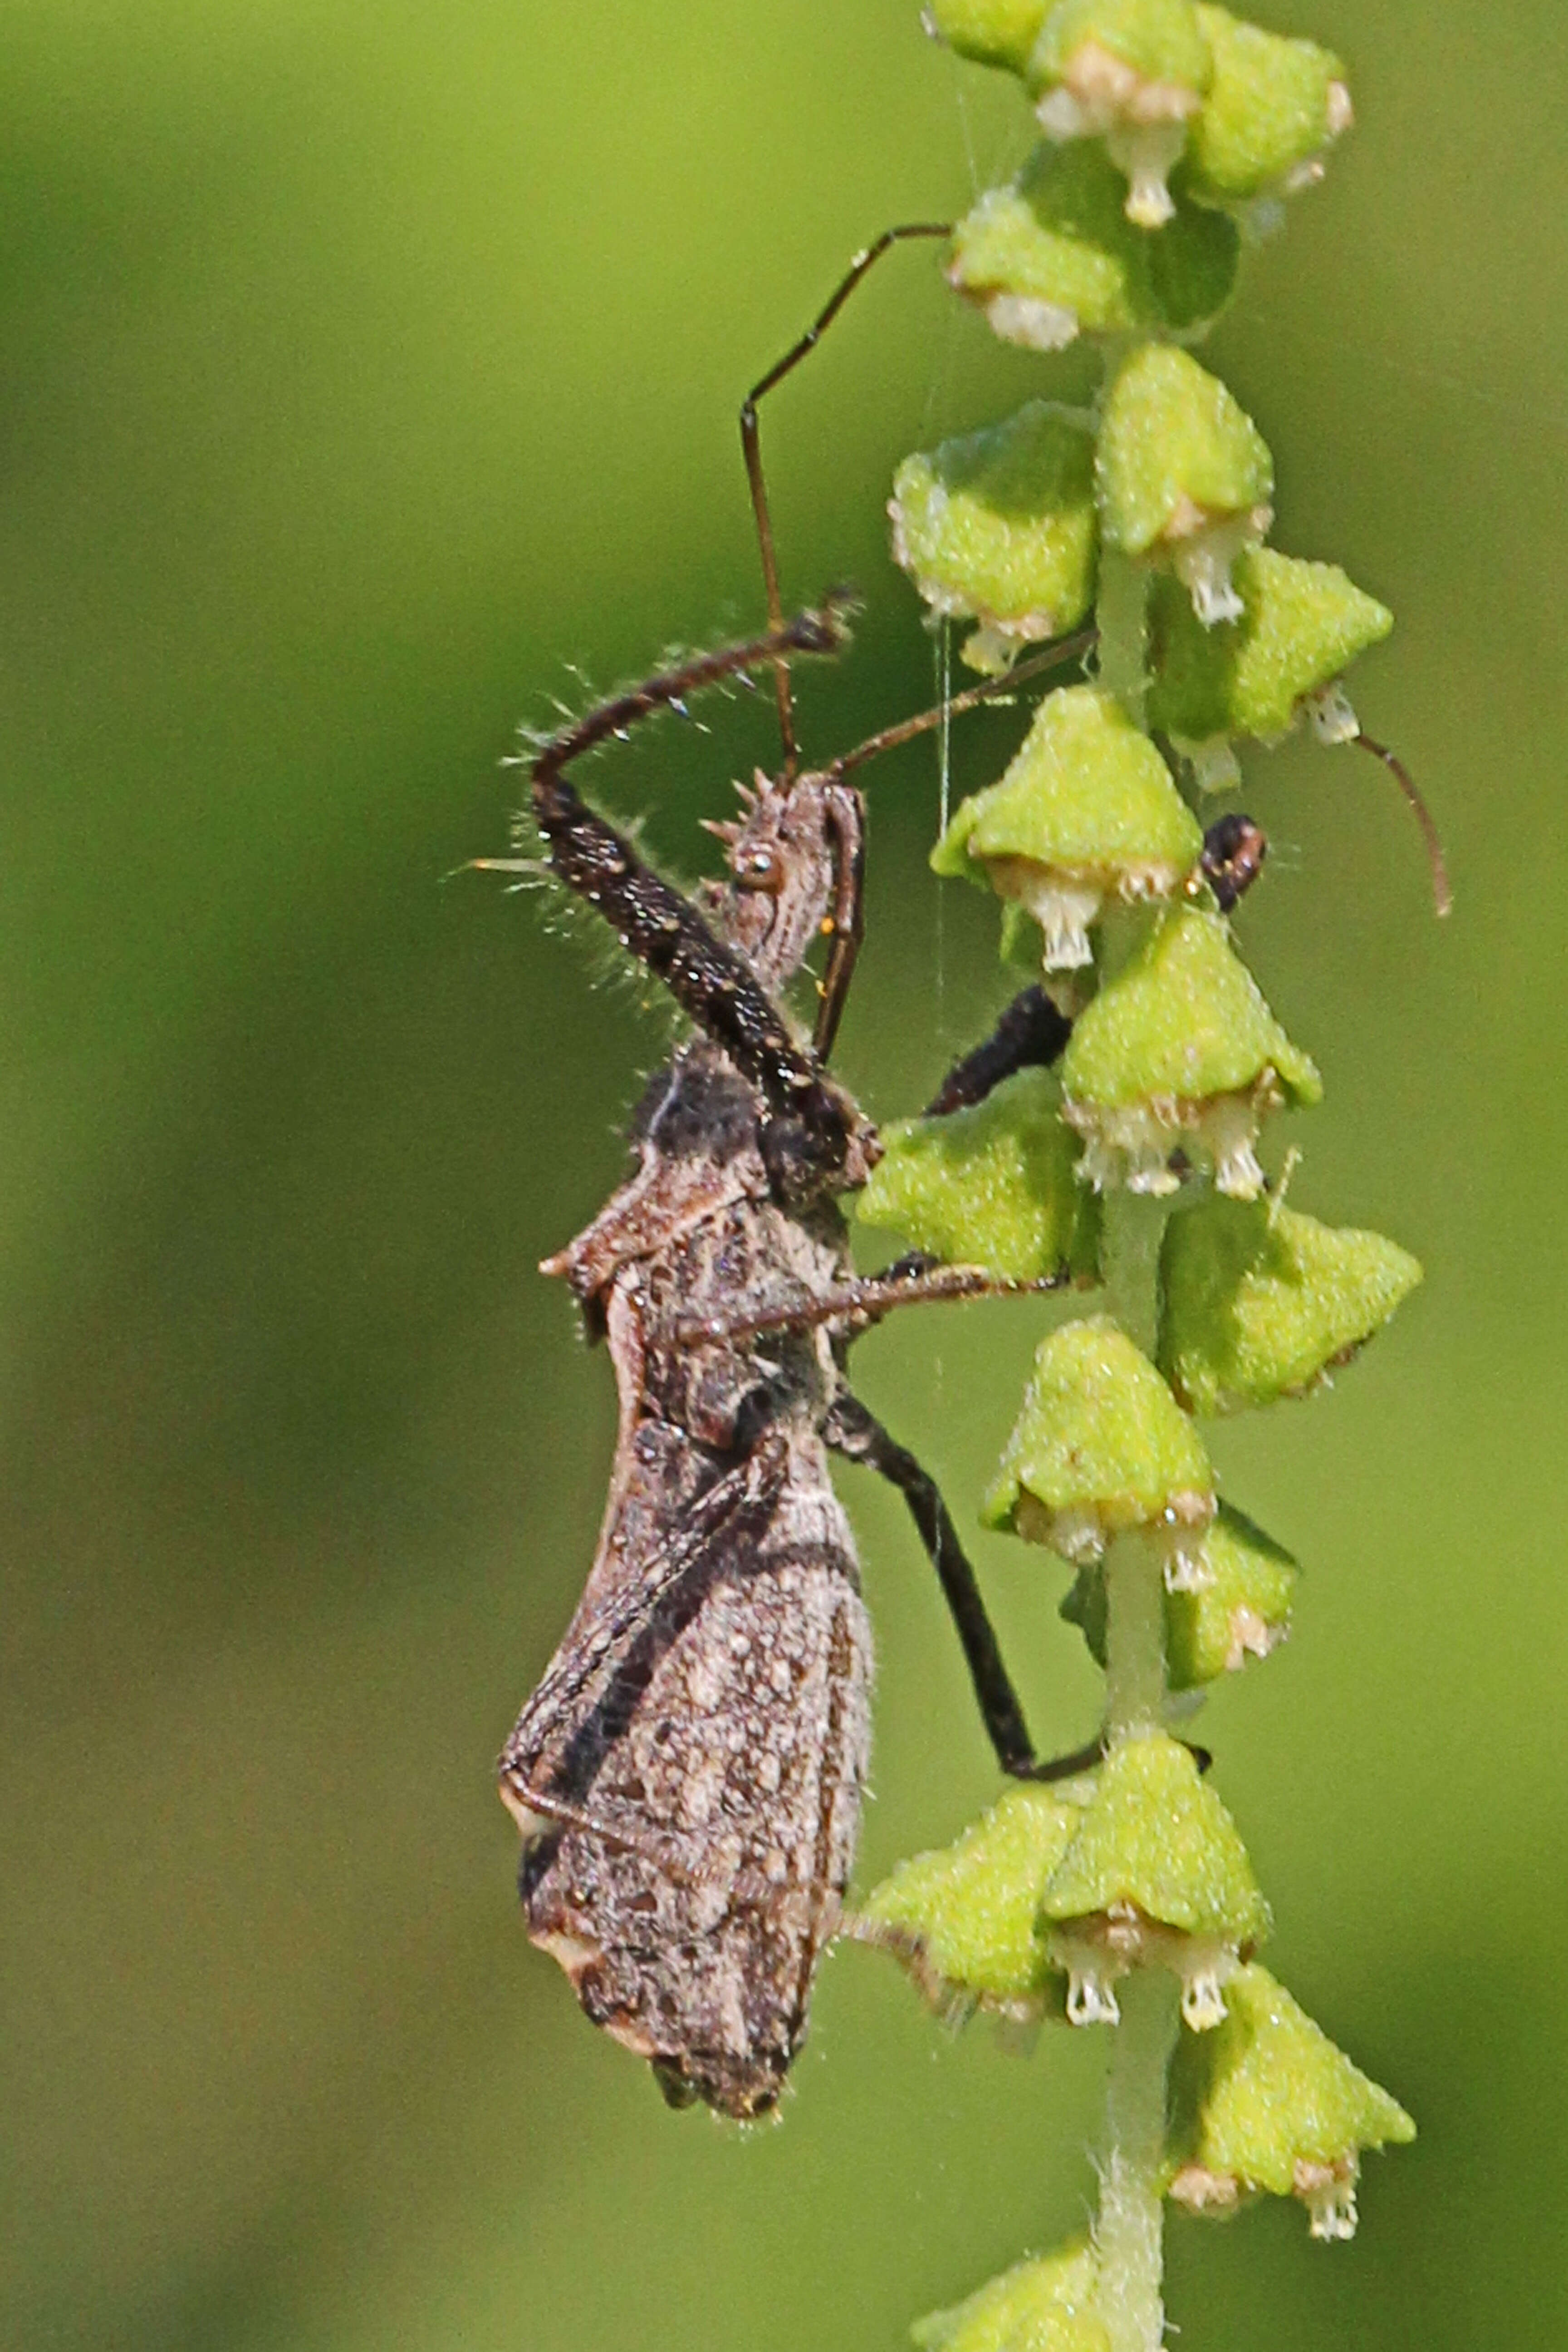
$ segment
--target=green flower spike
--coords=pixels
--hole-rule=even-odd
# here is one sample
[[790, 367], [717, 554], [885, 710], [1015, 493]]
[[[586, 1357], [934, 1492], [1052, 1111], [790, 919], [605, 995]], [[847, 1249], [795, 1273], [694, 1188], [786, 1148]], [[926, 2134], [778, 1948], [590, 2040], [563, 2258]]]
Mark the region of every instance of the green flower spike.
[[1047, 1964], [1041, 1893], [1083, 1819], [1080, 1810], [1043, 1786], [1015, 1786], [952, 1846], [906, 1859], [873, 1893], [851, 1929], [857, 1939], [887, 1947], [906, 1965], [932, 2007], [948, 2018], [960, 2018], [977, 2004], [1018, 2018], [1038, 2017], [1055, 1980]]
[[1178, 2095], [1192, 2116], [1184, 2133], [1189, 2153], [1172, 2179], [1169, 2194], [1195, 2212], [1226, 2215], [1253, 2193], [1298, 2196], [1309, 2208], [1312, 2236], [1329, 2240], [1352, 2237], [1356, 2223], [1355, 2189], [1361, 2149], [1413, 2140], [1415, 2123], [1393, 2097], [1359, 2072], [1265, 1969], [1253, 1963], [1233, 1976], [1226, 1989], [1226, 2017], [1215, 2034], [1180, 2053]]
[[1147, 707], [1150, 725], [1172, 737], [1205, 782], [1235, 783], [1237, 772], [1227, 746], [1235, 736], [1277, 740], [1308, 710], [1335, 737], [1360, 732], [1337, 682], [1353, 659], [1390, 634], [1394, 615], [1334, 566], [1289, 557], [1266, 548], [1248, 548], [1239, 555], [1231, 575], [1242, 612], [1234, 621], [1205, 628], [1176, 581], [1157, 577], [1149, 606], [1152, 674]]
[[1047, 17], [1026, 69], [1030, 86], [1040, 92], [1036, 113], [1048, 138], [1060, 142], [1104, 136], [1108, 153], [1127, 180], [1126, 216], [1142, 229], [1158, 228], [1175, 210], [1166, 176], [1182, 153], [1189, 121], [1197, 112], [1211, 82], [1214, 61], [1193, 0], [1059, 0]]
[[928, 2315], [912, 2326], [911, 2334], [920, 2352], [1110, 2352], [1110, 2336], [1098, 2315], [1096, 2266], [1090, 2247], [1081, 2242], [1047, 2257], [1020, 2263], [994, 2279], [954, 2308]]
[[1202, 202], [1247, 208], [1255, 223], [1264, 207], [1321, 179], [1325, 149], [1352, 125], [1352, 109], [1341, 62], [1312, 41], [1279, 37], [1200, 1], [1195, 11], [1213, 56], [1213, 79], [1201, 111], [1188, 129], [1186, 187]]
[[1238, 1963], [1268, 1934], [1270, 1916], [1233, 1821], [1183, 1744], [1161, 1733], [1114, 1747], [1102, 1768], [1078, 1835], [1044, 1890], [1042, 1913], [1056, 1925], [1049, 1957], [1068, 1973], [1068, 2017], [1074, 2023], [1118, 2021], [1115, 1979], [1139, 1965], [1162, 1964], [1181, 1977], [1183, 2017], [1196, 2032], [1218, 2026], [1226, 2015], [1221, 1989]]
[[1147, 1530], [1164, 1556], [1166, 1582], [1179, 1588], [1194, 1577], [1199, 1536], [1215, 1515], [1214, 1478], [1204, 1444], [1151, 1363], [1109, 1317], [1067, 1323], [1040, 1344], [1021, 1412], [982, 1510], [983, 1523], [1049, 1547], [1075, 1565], [1098, 1559], [1111, 1538], [1134, 1530]]
[[1021, 905], [1041, 927], [1045, 973], [1086, 966], [1093, 961], [1089, 929], [1107, 898], [1132, 900], [1173, 895], [1202, 855], [1203, 836], [1158, 751], [1108, 690], [1083, 686], [1057, 690], [1041, 703], [1021, 748], [999, 782], [963, 802], [931, 856], [933, 871], [988, 882], [1002, 898]]
[[1145, 344], [1126, 361], [1110, 386], [1101, 424], [1095, 464], [1104, 541], [1126, 555], [1172, 566], [1190, 594], [1195, 614], [1205, 625], [1241, 618], [1244, 607], [1231, 582], [1231, 567], [1246, 545], [1261, 539], [1271, 519], [1272, 460], [1261, 436], [1225, 385], [1184, 352], [1167, 344]]
[[941, 1117], [904, 1119], [881, 1129], [883, 1156], [865, 1187], [852, 1197], [858, 1223], [900, 1233], [916, 1248], [951, 1263], [979, 1265], [1005, 1280], [1030, 1281], [1066, 1271], [1076, 1278], [1094, 1279], [1098, 1267], [1099, 1221], [1076, 1178], [1077, 1139], [1060, 1118], [1060, 1081], [1045, 1068], [1025, 1068], [995, 1087], [982, 1103]]
[[1422, 1269], [1412, 1255], [1374, 1232], [1331, 1228], [1278, 1202], [1249, 1204], [1215, 1199], [1171, 1220], [1161, 1255], [1162, 1307], [1158, 1362], [1186, 1410], [1205, 1415], [1227, 1412], [1310, 1392], [1365, 1344], [1422, 1279]]
[[[1168, 1686], [1173, 1694], [1196, 1688], [1270, 1653], [1288, 1634], [1297, 1570], [1292, 1557], [1231, 1506], [1222, 1501], [1197, 1553], [1199, 1573], [1193, 1589], [1166, 1592], [1164, 1609]], [[1091, 1654], [1103, 1668], [1107, 1658], [1107, 1600], [1103, 1565], [1096, 1563], [1080, 1568], [1074, 1585], [1060, 1605], [1060, 1616], [1081, 1628]]]
[[1097, 530], [1092, 485], [1092, 438], [1079, 416], [1053, 404], [1034, 400], [1003, 424], [942, 444], [934, 452], [910, 457], [898, 469], [890, 508], [894, 559], [911, 575], [928, 604], [939, 614], [980, 620], [981, 627], [963, 648], [966, 663], [991, 675], [1004, 671], [1025, 644], [1058, 635], [1082, 620], [1093, 599], [1097, 560]]
[[1022, 76], [1039, 34], [1050, 0], [932, 0], [926, 11], [926, 24], [958, 54], [983, 64], [1008, 68]]
[[1196, 1140], [1211, 1154], [1217, 1190], [1243, 1201], [1256, 1198], [1264, 1181], [1255, 1149], [1260, 1115], [1281, 1103], [1310, 1105], [1321, 1097], [1317, 1066], [1286, 1036], [1232, 946], [1222, 917], [1180, 905], [1163, 912], [1133, 956], [1078, 1018], [1061, 1065], [1065, 1117], [1086, 1139], [1080, 1175], [1099, 1188], [1123, 1182], [1131, 1191], [1160, 1194], [1174, 1191], [1180, 1180], [1167, 1163], [1176, 1142]]
[[1060, 349], [1079, 334], [1186, 333], [1215, 318], [1230, 297], [1238, 270], [1240, 241], [1234, 223], [1217, 212], [1181, 203], [1166, 226], [1152, 232], [1137, 229], [1125, 218], [1123, 179], [1100, 145], [1083, 142], [1061, 149], [1038, 147], [1012, 185], [988, 191], [957, 226], [948, 273], [950, 284], [980, 307], [995, 333], [1005, 341], [1040, 351]]

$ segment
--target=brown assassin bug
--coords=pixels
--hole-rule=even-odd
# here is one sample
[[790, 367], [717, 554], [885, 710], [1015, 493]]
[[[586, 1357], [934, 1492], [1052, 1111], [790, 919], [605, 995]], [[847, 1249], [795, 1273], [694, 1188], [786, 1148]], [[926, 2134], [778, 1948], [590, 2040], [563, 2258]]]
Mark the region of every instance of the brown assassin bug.
[[[618, 1437], [596, 1555], [574, 1617], [500, 1759], [500, 1792], [524, 1834], [520, 1886], [531, 1938], [562, 1962], [588, 2016], [652, 2063], [668, 2099], [750, 2118], [773, 2105], [804, 2034], [815, 1966], [839, 1921], [868, 1757], [871, 1644], [851, 1532], [828, 1476], [829, 1453], [868, 1465], [900, 1490], [942, 1582], [999, 1767], [1009, 1775], [1047, 1778], [1084, 1769], [1100, 1749], [1040, 1764], [970, 1566], [934, 1482], [851, 1392], [844, 1367], [851, 1340], [899, 1304], [1016, 1288], [974, 1269], [910, 1259], [867, 1279], [854, 1276], [837, 1197], [860, 1184], [880, 1153], [875, 1128], [826, 1067], [860, 942], [865, 813], [854, 770], [941, 721], [942, 709], [901, 722], [821, 768], [801, 767], [789, 675], [794, 657], [837, 653], [846, 637], [840, 601], [784, 620], [758, 436], [756, 403], [804, 357], [878, 257], [903, 239], [947, 233], [926, 223], [889, 231], [858, 258], [811, 330], [753, 390], [741, 418], [771, 615], [767, 633], [666, 670], [564, 729], [531, 758], [531, 811], [554, 872], [667, 988], [696, 1032], [650, 1083], [630, 1126], [637, 1170], [588, 1227], [542, 1267], [572, 1284], [591, 1336], [607, 1341], [620, 1401]], [[724, 841], [729, 875], [696, 905], [661, 879], [577, 793], [566, 772], [586, 751], [709, 685], [772, 666], [777, 681], [783, 768], [743, 793], [740, 820], [710, 827]], [[988, 1040], [949, 1075], [932, 1111], [977, 1101], [1011, 1071], [1059, 1055], [1070, 1025], [1037, 987], [1017, 998]], [[813, 1038], [799, 1036], [779, 997], [819, 936], [831, 940]], [[1086, 630], [944, 706], [959, 712], [1050, 666], [1081, 661], [1094, 641]]]

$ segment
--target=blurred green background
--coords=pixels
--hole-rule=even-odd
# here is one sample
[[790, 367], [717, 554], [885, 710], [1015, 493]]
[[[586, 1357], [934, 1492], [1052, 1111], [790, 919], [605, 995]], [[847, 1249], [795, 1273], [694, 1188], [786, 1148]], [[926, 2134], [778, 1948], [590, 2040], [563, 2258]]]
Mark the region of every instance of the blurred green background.
[[[1079, 2225], [1102, 2053], [1091, 2034], [1005, 2052], [984, 2027], [946, 2039], [875, 1956], [851, 1950], [828, 1968], [783, 2121], [748, 2135], [664, 2111], [647, 2072], [583, 2023], [555, 1967], [525, 1945], [492, 1755], [563, 1624], [590, 1555], [613, 1425], [608, 1367], [532, 1269], [588, 1217], [623, 1165], [616, 1126], [666, 1032], [468, 857], [503, 847], [518, 721], [755, 620], [755, 572], [733, 412], [747, 386], [885, 221], [961, 207], [1024, 143], [1019, 98], [923, 41], [911, 0], [557, 11], [534, 0], [32, 0], [0, 11], [0, 960], [7, 1007], [4, 1252], [4, 2341], [32, 2348], [365, 2352], [381, 2347], [891, 2347], [928, 2308]], [[1277, 856], [1242, 919], [1279, 1013], [1324, 1066], [1329, 1107], [1302, 1124], [1295, 1199], [1422, 1254], [1428, 1287], [1330, 1398], [1223, 1427], [1228, 1492], [1308, 1570], [1298, 1633], [1209, 1706], [1219, 1783], [1277, 1906], [1270, 1964], [1419, 2117], [1415, 2149], [1372, 2160], [1358, 2242], [1311, 2246], [1295, 2209], [1172, 2228], [1171, 2304], [1187, 2346], [1546, 2344], [1568, 2324], [1558, 2172], [1567, 2127], [1562, 1211], [1568, 64], [1559, 10], [1315, 1], [1258, 12], [1344, 50], [1363, 125], [1257, 263], [1213, 351], [1276, 452], [1280, 539], [1342, 561], [1398, 610], [1396, 637], [1357, 674], [1362, 715], [1399, 744], [1438, 809], [1458, 908], [1431, 920], [1415, 834], [1370, 761], [1290, 747], [1252, 760], [1247, 802]], [[918, 248], [886, 266], [765, 420], [788, 593], [848, 577], [868, 598], [853, 657], [806, 689], [811, 745], [833, 749], [921, 703], [933, 656], [883, 551], [882, 503], [910, 446], [996, 415], [1042, 380], [947, 299]], [[1006, 989], [980, 896], [931, 880], [939, 775], [928, 747], [874, 772], [871, 937], [841, 1059], [885, 1116], [926, 1093]], [[931, 1582], [897, 1506], [847, 1476], [883, 1656], [864, 1884], [900, 1853], [951, 1833], [994, 1787]], [[859, 1382], [971, 1517], [1044, 1310], [928, 1311], [861, 1350]], [[594, 769], [595, 788], [689, 871], [700, 814], [770, 751], [765, 707], [718, 701]], [[1094, 1681], [1055, 1610], [1061, 1579], [1002, 1539], [975, 1538], [1043, 1740], [1089, 1727]], [[993, 773], [1017, 730], [1005, 713], [963, 728], [960, 787]]]

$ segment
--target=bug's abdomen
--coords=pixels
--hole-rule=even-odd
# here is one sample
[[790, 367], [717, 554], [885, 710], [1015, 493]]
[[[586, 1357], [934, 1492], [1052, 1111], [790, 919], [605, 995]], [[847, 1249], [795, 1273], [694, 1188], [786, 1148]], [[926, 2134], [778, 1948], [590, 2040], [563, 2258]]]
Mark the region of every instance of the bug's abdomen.
[[576, 1801], [628, 1838], [616, 1845], [579, 1826], [547, 1834], [524, 1858], [521, 1885], [531, 1936], [563, 1962], [589, 2016], [656, 2065], [670, 2096], [697, 2098], [738, 2117], [772, 2106], [804, 2033], [812, 1978], [823, 1945], [835, 1930], [853, 1857], [869, 1745], [870, 1638], [847, 1526], [825, 1479], [814, 1492], [787, 1486], [762, 1545], [727, 1560], [705, 1584], [700, 1604], [658, 1654], [628, 1656], [616, 1709], [625, 1724]]

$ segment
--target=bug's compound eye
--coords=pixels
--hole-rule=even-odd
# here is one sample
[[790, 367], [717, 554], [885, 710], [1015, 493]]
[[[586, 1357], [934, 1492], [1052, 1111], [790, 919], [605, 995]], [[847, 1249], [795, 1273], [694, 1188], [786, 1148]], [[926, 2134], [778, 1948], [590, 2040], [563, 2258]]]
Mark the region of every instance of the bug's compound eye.
[[765, 847], [736, 849], [731, 857], [731, 866], [737, 888], [777, 896], [784, 886], [784, 860], [776, 850]]

